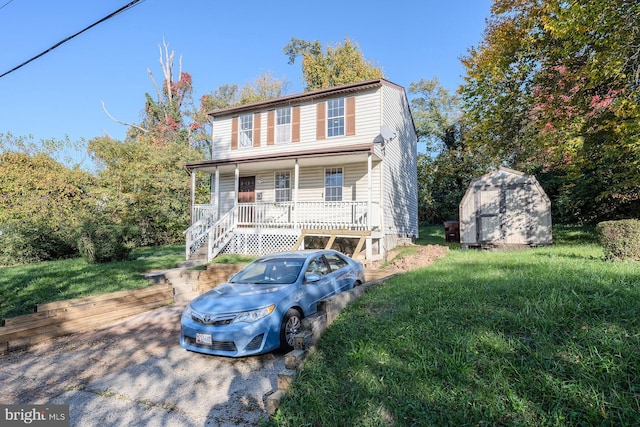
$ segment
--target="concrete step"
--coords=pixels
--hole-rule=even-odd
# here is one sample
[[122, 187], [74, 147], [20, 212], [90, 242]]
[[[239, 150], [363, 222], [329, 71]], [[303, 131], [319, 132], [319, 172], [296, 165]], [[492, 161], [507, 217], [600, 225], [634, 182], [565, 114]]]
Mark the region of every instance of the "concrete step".
[[190, 301], [201, 293], [199, 285], [199, 280], [200, 270], [193, 270], [185, 268], [177, 268], [168, 270], [146, 273], [144, 277], [156, 284], [165, 283], [170, 283], [173, 289], [174, 303], [184, 303]]

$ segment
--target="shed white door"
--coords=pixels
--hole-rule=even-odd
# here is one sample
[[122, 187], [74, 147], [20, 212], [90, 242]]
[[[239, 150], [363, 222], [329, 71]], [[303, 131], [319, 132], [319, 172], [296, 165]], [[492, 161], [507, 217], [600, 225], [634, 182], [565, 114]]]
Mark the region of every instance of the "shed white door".
[[479, 189], [476, 200], [478, 227], [478, 243], [509, 244], [516, 245], [528, 243], [527, 235], [528, 213], [527, 206], [528, 200], [527, 191], [524, 185], [517, 185], [513, 186], [506, 186], [502, 189]]
[[505, 202], [505, 211], [503, 223], [505, 244], [527, 244], [527, 220], [528, 216], [527, 207], [527, 191], [523, 185], [519, 185], [511, 188], [506, 188], [504, 192]]
[[478, 243], [491, 242], [497, 242], [501, 240], [500, 213], [500, 189], [480, 189], [476, 194], [477, 217], [478, 223]]

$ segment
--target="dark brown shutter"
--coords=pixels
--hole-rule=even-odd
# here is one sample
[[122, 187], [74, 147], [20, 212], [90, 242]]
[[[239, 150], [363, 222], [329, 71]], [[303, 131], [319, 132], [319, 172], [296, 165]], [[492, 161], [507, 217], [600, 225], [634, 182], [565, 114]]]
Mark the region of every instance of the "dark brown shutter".
[[255, 113], [253, 117], [253, 146], [258, 148], [261, 144], [261, 113]]
[[267, 145], [273, 145], [275, 140], [274, 134], [275, 130], [275, 110], [272, 110], [267, 112]]
[[233, 117], [232, 120], [232, 126], [231, 145], [231, 149], [233, 150], [237, 150], [238, 148], [238, 117]]
[[299, 106], [296, 106], [292, 107], [292, 142], [300, 142], [300, 108]]
[[345, 130], [346, 136], [350, 136], [355, 135], [355, 97], [347, 97], [346, 100], [346, 116]]
[[316, 140], [322, 140], [326, 138], [326, 106], [325, 102], [319, 102], [317, 105], [317, 117]]

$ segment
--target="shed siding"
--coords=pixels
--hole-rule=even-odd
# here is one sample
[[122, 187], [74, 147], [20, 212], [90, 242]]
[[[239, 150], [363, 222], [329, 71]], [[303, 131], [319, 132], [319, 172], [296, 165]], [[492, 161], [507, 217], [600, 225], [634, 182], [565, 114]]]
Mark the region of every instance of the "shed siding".
[[545, 192], [534, 177], [506, 168], [500, 168], [472, 181], [460, 204], [460, 234], [462, 247], [490, 245], [522, 246], [527, 245], [545, 245], [552, 242], [550, 202]]

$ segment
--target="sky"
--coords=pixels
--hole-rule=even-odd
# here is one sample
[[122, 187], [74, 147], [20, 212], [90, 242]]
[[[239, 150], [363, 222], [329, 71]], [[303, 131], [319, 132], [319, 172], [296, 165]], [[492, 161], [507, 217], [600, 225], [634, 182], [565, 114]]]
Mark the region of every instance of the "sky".
[[[289, 82], [288, 95], [303, 91], [302, 67], [299, 60], [291, 66], [282, 49], [294, 38], [320, 42], [323, 47], [343, 42], [347, 38], [357, 43], [365, 58], [382, 68], [387, 79], [406, 88], [413, 82], [437, 77], [445, 88], [454, 91], [463, 81], [464, 69], [459, 60], [470, 48], [480, 43], [492, 0], [397, 0], [393, 1], [327, 0], [315, 2], [282, 0], [278, 2], [194, 0], [142, 0], [133, 7], [75, 37], [18, 70], [0, 78], [0, 134], [32, 137], [34, 141], [53, 139], [88, 140], [104, 135], [124, 139], [127, 128], [111, 119], [103, 110], [103, 103], [114, 118], [124, 122], [139, 123], [147, 92], [155, 98], [155, 90], [147, 70], [152, 72], [158, 84], [162, 83], [159, 48], [165, 41], [175, 54], [174, 69], [178, 70], [180, 56], [183, 70], [192, 75], [195, 102], [204, 94], [228, 84], [247, 85], [266, 72]], [[8, 71], [128, 4], [132, 0], [0, 0], [0, 75]]]

